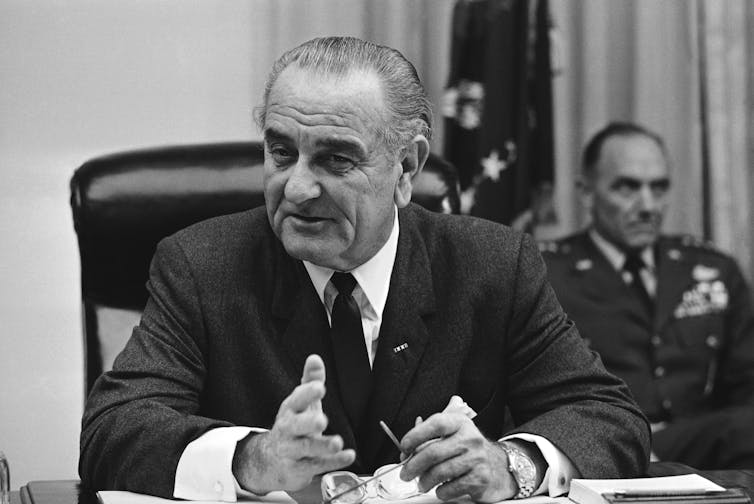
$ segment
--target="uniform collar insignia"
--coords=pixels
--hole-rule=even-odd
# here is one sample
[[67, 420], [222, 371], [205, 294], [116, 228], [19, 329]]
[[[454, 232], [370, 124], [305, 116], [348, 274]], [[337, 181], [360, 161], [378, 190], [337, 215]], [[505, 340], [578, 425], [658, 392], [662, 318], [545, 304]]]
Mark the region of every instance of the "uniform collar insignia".
[[578, 261], [577, 261], [574, 266], [577, 271], [585, 271], [589, 270], [593, 267], [593, 263], [591, 259], [582, 259]]
[[667, 252], [667, 256], [672, 260], [680, 260], [682, 256], [682, 255], [679, 249], [673, 248], [674, 249], [669, 249]]

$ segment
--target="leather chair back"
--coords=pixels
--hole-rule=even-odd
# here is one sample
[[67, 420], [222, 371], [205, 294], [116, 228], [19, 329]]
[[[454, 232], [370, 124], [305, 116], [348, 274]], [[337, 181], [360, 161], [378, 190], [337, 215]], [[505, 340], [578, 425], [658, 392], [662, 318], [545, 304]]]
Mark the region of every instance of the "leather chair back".
[[[138, 322], [147, 298], [146, 286], [150, 262], [158, 242], [163, 238], [198, 221], [263, 205], [263, 146], [261, 142], [237, 142], [150, 148], [117, 153], [89, 160], [76, 170], [71, 180], [71, 203], [80, 252], [85, 358], [85, 383], [87, 395], [97, 377], [110, 367]], [[433, 154], [425, 167], [427, 174], [418, 176], [413, 199], [435, 211], [457, 212], [457, 183], [452, 182], [453, 167]], [[452, 180], [443, 184], [438, 177], [445, 178], [449, 172]]]

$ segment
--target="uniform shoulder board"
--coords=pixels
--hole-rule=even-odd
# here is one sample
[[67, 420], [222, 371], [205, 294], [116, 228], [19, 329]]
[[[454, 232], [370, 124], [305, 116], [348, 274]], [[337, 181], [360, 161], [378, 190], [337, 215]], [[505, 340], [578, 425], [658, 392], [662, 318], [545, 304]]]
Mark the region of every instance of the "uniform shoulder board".
[[539, 241], [538, 244], [539, 251], [542, 253], [546, 252], [550, 252], [552, 253], [557, 252], [557, 243], [553, 241], [548, 240], [546, 241]]
[[567, 254], [571, 251], [571, 246], [566, 243], [561, 242], [552, 240], [547, 240], [538, 242], [538, 246], [541, 253], [563, 254]]
[[722, 255], [725, 254], [717, 248], [712, 241], [701, 239], [692, 235], [678, 235], [670, 238], [681, 246], [686, 248], [699, 249]]

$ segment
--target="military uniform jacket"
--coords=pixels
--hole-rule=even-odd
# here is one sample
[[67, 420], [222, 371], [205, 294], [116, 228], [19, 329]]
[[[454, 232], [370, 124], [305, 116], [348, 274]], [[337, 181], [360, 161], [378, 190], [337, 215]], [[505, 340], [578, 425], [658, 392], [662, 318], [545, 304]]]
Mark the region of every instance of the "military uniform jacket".
[[600, 354], [607, 369], [626, 380], [637, 401], [652, 421], [668, 420], [680, 416], [687, 416], [730, 405], [754, 404], [754, 320], [749, 289], [733, 259], [689, 237], [661, 237], [655, 247], [657, 289], [653, 316], [600, 251], [587, 233], [580, 233], [542, 247], [551, 283], [562, 305], [592, 349]]
[[348, 421], [338, 391], [326, 312], [302, 263], [288, 255], [270, 228], [264, 208], [205, 221], [161, 241], [152, 263], [149, 284], [150, 297], [140, 323], [112, 369], [97, 381], [88, 399], [82, 425], [80, 471], [83, 482], [91, 489], [122, 489], [171, 497], [176, 466], [185, 446], [211, 428], [234, 424], [271, 428], [281, 402], [299, 383], [306, 356], [315, 352], [323, 357], [328, 373], [323, 408], [329, 419], [328, 431], [341, 434], [347, 447], [357, 447], [357, 472], [369, 473], [382, 464], [399, 461], [399, 453], [376, 422], [383, 419], [401, 437], [413, 426], [417, 415], [426, 418], [444, 408], [453, 394], [460, 395], [479, 414], [473, 419], [482, 432], [494, 440], [503, 433], [503, 412], [509, 407], [518, 430], [544, 436], [570, 458], [584, 477], [639, 476], [646, 468], [649, 450], [649, 425], [622, 381], [607, 372], [568, 321], [546, 279], [544, 264], [531, 237], [482, 219], [436, 214], [412, 204], [400, 210], [398, 247], [372, 372], [375, 385], [366, 408], [369, 421], [364, 431], [356, 434]]

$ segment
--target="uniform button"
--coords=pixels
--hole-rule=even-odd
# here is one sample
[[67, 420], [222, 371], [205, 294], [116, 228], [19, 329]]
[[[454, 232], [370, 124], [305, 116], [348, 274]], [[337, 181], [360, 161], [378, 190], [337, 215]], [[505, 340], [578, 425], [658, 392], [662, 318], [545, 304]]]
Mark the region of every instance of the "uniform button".
[[672, 401], [669, 399], [665, 399], [662, 401], [662, 405], [663, 409], [668, 410], [670, 410], [672, 407]]
[[660, 336], [655, 334], [651, 337], [650, 342], [653, 347], [658, 347], [662, 344], [662, 340]]
[[654, 375], [656, 378], [660, 378], [664, 376], [665, 374], [665, 369], [663, 366], [659, 366], [654, 369]]
[[720, 346], [720, 342], [719, 337], [715, 334], [712, 334], [708, 335], [705, 341], [707, 346], [712, 349], [716, 349]]
[[222, 495], [224, 487], [222, 483], [220, 481], [216, 481], [213, 486], [213, 490], [219, 495]]

